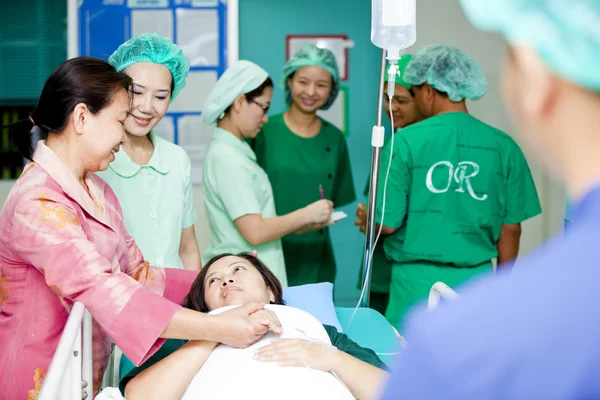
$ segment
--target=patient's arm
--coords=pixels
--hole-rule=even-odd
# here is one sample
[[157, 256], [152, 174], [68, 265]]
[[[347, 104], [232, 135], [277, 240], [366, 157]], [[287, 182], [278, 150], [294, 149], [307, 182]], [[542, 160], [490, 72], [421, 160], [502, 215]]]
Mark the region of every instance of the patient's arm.
[[388, 378], [388, 373], [383, 370], [356, 358], [342, 351], [338, 350], [338, 355], [334, 358], [332, 370], [338, 377], [351, 391], [356, 398], [362, 400], [379, 399], [380, 390], [384, 382]]
[[274, 342], [257, 350], [255, 358], [261, 361], [270, 362], [277, 362], [282, 366], [293, 366], [300, 367], [307, 366], [311, 368], [329, 372], [334, 372], [343, 383], [348, 387], [355, 397], [361, 400], [378, 399], [379, 389], [388, 375], [384, 370], [365, 362], [333, 346], [299, 339], [283, 339]]
[[147, 400], [155, 399], [160, 400], [178, 399], [182, 396], [194, 377], [204, 364], [218, 343], [205, 341], [190, 341], [179, 349], [157, 363], [146, 369], [130, 381], [125, 388], [125, 396], [127, 400], [134, 400], [138, 399]]
[[[209, 341], [193, 340], [174, 351], [170, 349], [161, 348], [155, 355], [159, 361], [145, 369], [129, 381], [125, 388], [125, 397], [129, 400], [141, 399], [146, 400], [156, 399], [160, 400], [179, 399], [183, 394], [195, 376], [202, 367], [218, 343]], [[277, 335], [281, 334], [281, 325], [277, 317], [272, 311], [263, 309], [253, 313], [248, 317], [254, 322], [267, 327]], [[164, 353], [159, 356], [160, 351]]]

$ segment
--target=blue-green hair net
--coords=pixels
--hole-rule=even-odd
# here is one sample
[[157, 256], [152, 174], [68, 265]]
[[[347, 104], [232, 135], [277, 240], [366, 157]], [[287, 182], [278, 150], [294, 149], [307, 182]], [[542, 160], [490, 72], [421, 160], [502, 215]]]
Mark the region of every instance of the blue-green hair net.
[[[405, 54], [400, 57], [397, 63], [398, 68], [396, 72], [395, 79], [395, 83], [404, 87], [409, 90], [410, 90], [412, 86], [404, 80], [404, 74], [408, 65], [412, 59], [413, 56], [410, 54]], [[384, 76], [384, 81], [388, 83], [389, 77], [388, 72], [391, 66], [388, 65], [386, 68], [386, 72]]]
[[480, 99], [488, 92], [488, 85], [487, 80], [479, 64], [471, 57], [459, 49], [444, 45], [431, 45], [423, 48], [415, 54], [404, 72], [404, 79], [407, 83], [418, 86], [428, 82], [436, 90], [446, 93], [452, 101], [457, 102], [467, 99], [476, 100]]
[[108, 62], [118, 71], [122, 71], [135, 63], [144, 62], [159, 64], [168, 68], [172, 75], [174, 88], [170, 101], [174, 100], [185, 86], [189, 70], [190, 64], [188, 57], [185, 56], [180, 48], [168, 39], [155, 33], [144, 33], [135, 36], [119, 46], [115, 52], [109, 57]]
[[251, 92], [261, 86], [268, 79], [268, 74], [264, 69], [249, 61], [241, 60], [236, 62], [224, 72], [207, 98], [204, 104], [201, 117], [205, 123], [211, 125], [216, 123], [224, 114], [228, 107], [232, 105], [237, 96]]
[[468, 17], [476, 27], [502, 33], [510, 43], [526, 45], [535, 49], [550, 69], [568, 80], [588, 89], [600, 92], [600, 0], [460, 0]]
[[313, 44], [305, 44], [297, 51], [295, 55], [288, 60], [283, 69], [283, 74], [281, 84], [284, 90], [284, 97], [288, 106], [292, 105], [292, 99], [287, 80], [292, 74], [302, 67], [311, 66], [317, 66], [325, 69], [332, 75], [332, 88], [327, 101], [320, 109], [326, 110], [329, 109], [337, 97], [340, 87], [338, 67], [335, 56], [330, 50], [320, 48]]

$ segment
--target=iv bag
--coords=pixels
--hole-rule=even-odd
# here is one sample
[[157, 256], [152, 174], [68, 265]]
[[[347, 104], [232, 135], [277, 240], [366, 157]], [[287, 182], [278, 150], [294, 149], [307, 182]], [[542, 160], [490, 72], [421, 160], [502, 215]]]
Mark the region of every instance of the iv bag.
[[387, 50], [387, 58], [391, 60], [397, 60], [400, 55], [400, 51], [413, 45], [416, 41], [416, 0], [372, 0], [372, 13], [371, 40], [373, 44], [383, 49]]

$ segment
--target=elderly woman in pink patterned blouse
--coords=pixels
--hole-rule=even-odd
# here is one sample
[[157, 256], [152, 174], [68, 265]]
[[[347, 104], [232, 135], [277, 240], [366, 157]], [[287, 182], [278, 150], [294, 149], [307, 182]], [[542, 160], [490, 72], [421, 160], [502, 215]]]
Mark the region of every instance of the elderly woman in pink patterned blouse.
[[[209, 316], [179, 306], [198, 272], [150, 267], [125, 227], [120, 206], [111, 188], [93, 173], [106, 169], [125, 138], [123, 124], [129, 112], [129, 78], [102, 60], [81, 57], [66, 61], [54, 71], [45, 84], [38, 103], [31, 117], [8, 127], [12, 145], [32, 161], [13, 187], [0, 215], [0, 394], [7, 399], [36, 398], [74, 301], [82, 302], [94, 318], [94, 393], [98, 388], [110, 351], [109, 336], [135, 364], [141, 364], [161, 346], [165, 338], [199, 339], [216, 341], [239, 347], [251, 345], [279, 323], [273, 314], [270, 321], [250, 317], [263, 306], [255, 303], [218, 316]], [[39, 143], [32, 155], [30, 131], [34, 125], [41, 129], [46, 140]]]

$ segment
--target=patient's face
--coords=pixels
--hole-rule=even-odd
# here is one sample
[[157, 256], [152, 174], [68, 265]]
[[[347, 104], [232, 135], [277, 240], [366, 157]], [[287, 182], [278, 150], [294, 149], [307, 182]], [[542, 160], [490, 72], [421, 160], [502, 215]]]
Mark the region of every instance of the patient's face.
[[210, 266], [204, 282], [205, 294], [205, 301], [211, 311], [212, 310], [226, 306], [239, 305], [251, 302], [262, 302], [266, 304], [274, 301], [274, 296], [262, 276], [254, 266], [248, 261], [242, 258], [232, 256], [228, 256], [217, 261]]

